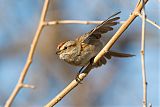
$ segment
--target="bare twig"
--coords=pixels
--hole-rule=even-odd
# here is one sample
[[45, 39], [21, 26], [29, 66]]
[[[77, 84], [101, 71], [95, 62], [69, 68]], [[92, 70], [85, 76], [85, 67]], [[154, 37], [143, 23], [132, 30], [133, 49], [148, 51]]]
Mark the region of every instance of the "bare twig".
[[[74, 20], [58, 20], [56, 21], [50, 21], [45, 23], [45, 25], [50, 25], [63, 24], [99, 24], [103, 22], [104, 21], [88, 21]], [[123, 21], [118, 22], [121, 24], [122, 24], [125, 22]]]
[[[160, 29], [160, 26], [155, 23], [157, 22], [154, 22], [149, 19], [145, 18], [145, 20], [151, 24], [159, 29]], [[138, 15], [142, 18], [144, 17], [139, 13]]]
[[[142, 10], [142, 32], [141, 36], [142, 34], [141, 45], [141, 50], [140, 55], [141, 53], [141, 58], [142, 72], [142, 79], [143, 81], [142, 80], [143, 84], [143, 107], [147, 107], [147, 82], [146, 77], [145, 64], [145, 60], [144, 56], [145, 52], [145, 16], [146, 18], [145, 11], [145, 5]], [[144, 4], [144, 0], [142, 0], [142, 4]]]
[[20, 77], [17, 84], [12, 93], [8, 99], [5, 104], [5, 107], [10, 107], [13, 101], [20, 90], [22, 88], [34, 88], [34, 86], [25, 84], [23, 83], [26, 75], [30, 66], [32, 62], [33, 57], [35, 50], [36, 47], [41, 33], [44, 26], [46, 13], [48, 8], [49, 2], [49, 0], [45, 0], [41, 16], [39, 25], [34, 38], [31, 45], [27, 60], [23, 70], [21, 73]]
[[[128, 27], [137, 16], [136, 12], [137, 13], [138, 11], [138, 13], [142, 10], [143, 6], [142, 2], [141, 4], [140, 2], [136, 7], [135, 9], [131, 15], [124, 23], [115, 34], [105, 46], [94, 59], [94, 63], [93, 61], [94, 64], [97, 63], [100, 58], [111, 48], [116, 41], [121, 35]], [[47, 104], [46, 103], [45, 107], [51, 107], [58, 103], [61, 99], [65, 96], [80, 83], [81, 80], [82, 81], [88, 74], [91, 70], [92, 69], [92, 65], [90, 63], [79, 76], [79, 77], [80, 81], [78, 81], [74, 80], [63, 90], [54, 98]], [[146, 4], [148, 0], [144, 0], [144, 1]]]
[[25, 88], [30, 88], [34, 89], [36, 87], [34, 85], [24, 84], [22, 84], [22, 87]]

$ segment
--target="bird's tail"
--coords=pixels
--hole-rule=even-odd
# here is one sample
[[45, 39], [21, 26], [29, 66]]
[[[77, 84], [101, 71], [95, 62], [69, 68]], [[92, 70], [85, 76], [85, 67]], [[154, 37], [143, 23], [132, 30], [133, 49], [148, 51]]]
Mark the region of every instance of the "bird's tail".
[[[107, 63], [107, 59], [111, 59], [111, 57], [128, 58], [128, 57], [132, 57], [136, 55], [133, 55], [133, 54], [120, 53], [121, 52], [109, 51], [104, 55], [104, 57], [101, 58], [95, 65], [95, 67], [98, 67], [101, 66], [102, 64], [106, 64]], [[106, 58], [108, 58], [106, 59]]]

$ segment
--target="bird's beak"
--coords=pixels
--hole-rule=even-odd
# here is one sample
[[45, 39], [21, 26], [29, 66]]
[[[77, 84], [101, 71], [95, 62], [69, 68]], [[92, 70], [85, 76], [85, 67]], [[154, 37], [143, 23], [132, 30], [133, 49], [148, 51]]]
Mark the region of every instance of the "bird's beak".
[[58, 56], [60, 52], [60, 50], [57, 50], [56, 53]]

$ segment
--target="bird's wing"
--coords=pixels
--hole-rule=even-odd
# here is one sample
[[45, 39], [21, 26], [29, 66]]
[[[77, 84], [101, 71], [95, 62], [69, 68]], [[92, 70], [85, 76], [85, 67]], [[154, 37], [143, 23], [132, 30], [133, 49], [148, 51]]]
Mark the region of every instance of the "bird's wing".
[[109, 17], [108, 19], [104, 21], [89, 32], [84, 34], [82, 42], [86, 43], [90, 43], [88, 42], [92, 39], [97, 39], [101, 38], [101, 34], [106, 33], [109, 31], [113, 30], [112, 26], [119, 24], [117, 23], [119, 22], [115, 22], [119, 19], [121, 18], [119, 17], [114, 17], [120, 13], [120, 12], [117, 13]]

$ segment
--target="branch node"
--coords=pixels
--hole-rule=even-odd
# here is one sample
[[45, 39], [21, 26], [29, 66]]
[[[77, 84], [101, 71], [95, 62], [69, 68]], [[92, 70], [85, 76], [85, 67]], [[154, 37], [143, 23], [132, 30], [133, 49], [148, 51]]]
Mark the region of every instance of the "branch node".
[[40, 26], [42, 26], [46, 25], [46, 21], [44, 21], [40, 23]]
[[133, 13], [135, 16], [139, 16], [140, 15], [140, 11], [136, 11], [138, 10], [134, 11]]
[[[145, 15], [145, 20], [151, 24], [159, 29], [160, 29], [160, 28], [159, 24], [158, 26], [157, 23], [152, 21], [146, 18], [148, 17]], [[142, 14], [138, 13], [139, 17], [142, 19], [143, 18]]]
[[146, 105], [146, 101], [141, 102], [144, 104], [142, 105]]
[[141, 50], [140, 54], [141, 53], [143, 56], [144, 54], [144, 50]]
[[77, 81], [75, 82], [81, 83], [82, 79], [78, 77], [80, 76], [78, 75], [75, 80]]
[[23, 83], [18, 83], [18, 87], [21, 88], [23, 88]]

